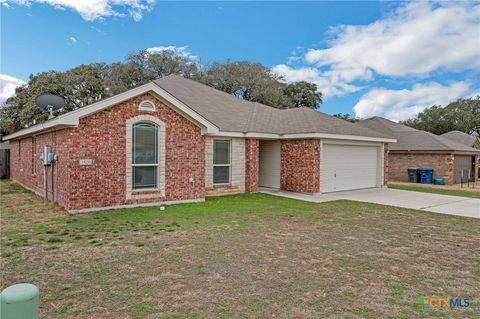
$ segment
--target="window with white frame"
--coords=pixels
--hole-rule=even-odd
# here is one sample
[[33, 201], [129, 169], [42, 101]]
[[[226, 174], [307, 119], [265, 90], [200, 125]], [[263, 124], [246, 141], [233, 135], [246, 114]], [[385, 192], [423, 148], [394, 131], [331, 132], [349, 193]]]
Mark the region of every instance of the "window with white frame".
[[132, 181], [133, 179], [132, 188], [135, 189], [143, 189], [158, 188], [158, 182], [159, 151], [158, 144], [158, 126], [149, 122], [140, 122], [133, 125], [133, 130], [132, 135], [133, 139], [132, 150]]
[[213, 161], [213, 184], [225, 184], [230, 183], [231, 175], [231, 140], [214, 140]]

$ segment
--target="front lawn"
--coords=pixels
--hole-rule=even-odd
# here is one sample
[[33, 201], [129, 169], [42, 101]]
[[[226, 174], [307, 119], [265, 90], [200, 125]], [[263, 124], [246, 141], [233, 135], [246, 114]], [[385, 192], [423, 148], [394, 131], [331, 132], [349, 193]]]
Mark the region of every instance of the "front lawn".
[[480, 198], [480, 191], [475, 192], [470, 190], [466, 190], [466, 191], [454, 189], [437, 188], [433, 185], [425, 186], [418, 186], [415, 184], [410, 185], [400, 184], [396, 184], [392, 183], [388, 184], [388, 188], [403, 190], [429, 193], [445, 195], [465, 197], [474, 198]]
[[[14, 183], [1, 181], [1, 289], [18, 282], [30, 282], [39, 286], [41, 293], [41, 318], [351, 318], [411, 318], [428, 316], [432, 318], [476, 318], [480, 310], [480, 220], [349, 201], [340, 201], [316, 204], [262, 194], [240, 195], [210, 198], [204, 203], [169, 206], [164, 212], [156, 208], [138, 208], [70, 216], [57, 206], [48, 203]], [[431, 309], [424, 312], [417, 307], [418, 297], [469, 297], [471, 306], [464, 309]]]

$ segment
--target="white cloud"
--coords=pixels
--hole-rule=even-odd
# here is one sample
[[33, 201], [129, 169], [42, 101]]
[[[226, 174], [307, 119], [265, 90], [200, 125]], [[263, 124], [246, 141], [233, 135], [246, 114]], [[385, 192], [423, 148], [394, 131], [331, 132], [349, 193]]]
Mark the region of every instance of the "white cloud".
[[356, 117], [365, 118], [376, 116], [380, 116], [388, 118], [395, 121], [405, 120], [410, 118], [422, 111], [427, 107], [434, 105], [445, 105], [459, 98], [471, 95], [469, 85], [465, 82], [460, 81], [444, 86], [438, 83], [434, 82], [426, 84], [418, 84], [413, 86], [412, 89], [394, 90], [382, 88], [375, 88], [363, 95], [353, 109], [355, 113]]
[[322, 73], [318, 69], [311, 67], [307, 67], [293, 68], [284, 64], [273, 66], [272, 71], [277, 74], [283, 76], [286, 80], [288, 82], [307, 81], [316, 84], [319, 91], [326, 97], [337, 96], [354, 92], [361, 88], [341, 81], [339, 81], [338, 77], [333, 76], [331, 73], [327, 72]]
[[74, 37], [69, 37], [69, 40], [74, 43], [78, 42], [76, 41], [78, 40]]
[[167, 51], [173, 53], [173, 54], [181, 56], [190, 60], [195, 60], [199, 57], [195, 55], [188, 51], [188, 46], [176, 47], [178, 46], [158, 46], [156, 47], [147, 48], [146, 51], [149, 53], [159, 53]]
[[[152, 10], [156, 0], [9, 0], [1, 0], [2, 4], [8, 6], [8, 2], [29, 6], [32, 3], [46, 4], [52, 6], [56, 9], [64, 10], [66, 9], [73, 10], [79, 13], [84, 20], [91, 21], [114, 16], [123, 17], [129, 15], [136, 21], [142, 20], [144, 13]], [[123, 9], [124, 12], [118, 11], [118, 9]]]
[[[272, 70], [282, 70], [288, 82], [302, 74], [307, 78], [312, 76], [312, 69], [317, 71], [314, 80], [324, 84], [321, 88], [326, 96], [346, 94], [351, 87], [350, 82], [370, 82], [378, 75], [389, 77], [427, 77], [437, 72], [463, 71], [480, 68], [480, 4], [476, 2], [432, 2], [423, 1], [408, 3], [399, 7], [391, 15], [367, 25], [345, 25], [333, 27], [330, 33], [333, 37], [325, 49], [310, 49], [303, 56], [303, 66], [296, 68], [283, 65], [276, 66]], [[298, 62], [294, 55], [289, 62]]]
[[0, 103], [7, 101], [5, 100], [13, 95], [14, 95], [16, 87], [17, 87], [26, 83], [26, 82], [22, 80], [6, 74], [0, 74]]
[[476, 5], [466, 2], [444, 3], [412, 2], [399, 8], [392, 17], [364, 26], [341, 26], [336, 29], [336, 36], [330, 43], [330, 48], [314, 50], [310, 50], [305, 56], [307, 62], [321, 66], [328, 66], [346, 81], [370, 78], [372, 71], [379, 74], [391, 76], [427, 75], [439, 69], [458, 71], [480, 67], [480, 5]]
[[14, 3], [20, 5], [29, 6], [29, 0], [0, 0], [0, 3], [6, 8], [10, 8], [9, 2], [12, 3]]

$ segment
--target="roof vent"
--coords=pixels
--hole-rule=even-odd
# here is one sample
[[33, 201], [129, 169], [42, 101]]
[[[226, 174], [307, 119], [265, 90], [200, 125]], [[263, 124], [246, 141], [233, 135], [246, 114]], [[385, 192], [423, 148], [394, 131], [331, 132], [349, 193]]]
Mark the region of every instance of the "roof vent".
[[147, 101], [142, 101], [139, 105], [139, 110], [149, 111], [153, 111], [155, 110], [155, 106], [151, 101], [145, 100]]

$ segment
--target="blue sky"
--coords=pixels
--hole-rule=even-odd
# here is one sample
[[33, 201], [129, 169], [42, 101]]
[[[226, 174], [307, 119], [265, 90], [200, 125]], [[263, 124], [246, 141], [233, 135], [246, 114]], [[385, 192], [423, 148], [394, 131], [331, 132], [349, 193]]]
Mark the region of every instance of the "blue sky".
[[103, 0], [42, 0], [40, 5], [36, 0], [1, 0], [1, 74], [0, 99], [5, 99], [15, 87], [28, 79], [29, 74], [50, 70], [65, 70], [83, 63], [122, 61], [129, 52], [147, 48], [168, 49], [201, 61], [247, 60], [262, 63], [289, 81], [308, 80], [316, 83], [326, 98], [320, 110], [331, 114], [341, 112], [363, 117], [379, 115], [400, 121], [412, 116], [431, 104], [444, 104], [461, 97], [473, 96], [480, 92], [480, 4], [476, 2], [193, 2], [173, 2], [129, 0], [123, 5], [114, 5], [119, 1]]

